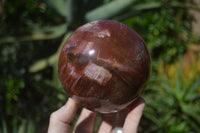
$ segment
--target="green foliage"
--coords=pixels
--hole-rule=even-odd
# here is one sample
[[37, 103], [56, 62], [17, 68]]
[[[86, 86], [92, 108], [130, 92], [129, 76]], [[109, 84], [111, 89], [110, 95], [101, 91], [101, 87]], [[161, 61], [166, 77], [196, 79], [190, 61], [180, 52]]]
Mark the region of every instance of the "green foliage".
[[4, 119], [0, 119], [2, 120], [2, 128], [0, 128], [0, 132], [3, 133], [34, 133], [35, 131], [35, 125], [34, 121], [30, 119], [26, 120], [20, 120], [16, 118], [13, 118], [12, 122], [12, 126], [13, 126], [11, 131], [9, 131], [9, 128], [5, 120]]
[[[57, 47], [47, 41], [46, 40], [45, 43], [37, 42], [35, 42], [33, 46], [32, 42], [8, 44], [1, 45], [0, 54], [0, 65], [1, 69], [0, 74], [0, 102], [1, 108], [0, 113], [4, 118], [4, 122], [5, 120], [8, 132], [12, 132], [10, 131], [14, 129], [11, 127], [14, 127], [12, 122], [15, 117], [20, 120], [20, 124], [16, 124], [17, 131], [21, 126], [22, 122], [21, 121], [22, 120], [28, 121], [28, 118], [32, 120], [34, 126], [39, 125], [42, 120], [47, 120], [51, 112], [62, 105], [63, 105], [67, 97], [61, 88], [58, 90], [53, 87], [44, 81], [51, 79], [52, 67], [49, 67], [42, 71], [32, 74], [28, 72], [29, 67], [33, 62], [39, 58], [47, 56], [53, 53], [57, 50]], [[48, 50], [47, 52], [44, 43], [49, 44], [48, 45]], [[45, 54], [38, 56], [38, 53], [44, 53], [45, 50]], [[60, 43], [60, 40], [56, 41]], [[47, 128], [45, 125], [43, 128]], [[1, 118], [0, 122], [3, 120]], [[62, 100], [60, 100], [61, 98], [62, 95]]]
[[140, 122], [144, 124], [143, 126], [148, 127], [147, 131], [156, 132], [198, 132], [200, 129], [198, 125], [200, 125], [200, 112], [199, 108], [200, 102], [200, 93], [198, 92], [198, 88], [200, 85], [200, 79], [199, 75], [195, 76], [195, 78], [185, 82], [182, 75], [182, 72], [179, 68], [178, 70], [175, 74], [173, 79], [175, 82], [175, 84], [172, 84], [166, 74], [164, 74], [160, 77], [152, 77], [151, 82], [147, 88], [145, 98], [147, 107], [145, 109], [144, 114], [144, 118], [145, 122]]
[[[34, 34], [36, 36], [41, 36], [36, 34], [39, 32], [40, 33], [40, 28], [47, 27], [51, 32], [55, 26], [51, 28], [47, 26], [62, 24], [61, 23], [65, 20], [61, 17], [59, 17], [50, 10], [45, 3], [41, 2], [38, 0], [21, 0], [20, 2], [16, 1], [5, 1], [3, 7], [5, 11], [4, 10], [5, 14], [0, 14], [1, 15], [0, 20], [0, 33], [1, 39], [0, 43], [15, 42], [19, 40], [21, 40], [21, 38], [27, 38], [23, 36], [25, 36]], [[26, 41], [28, 40], [32, 40], [31, 36], [30, 38], [25, 39]], [[8, 40], [4, 38], [6, 37], [12, 41], [6, 41]], [[52, 33], [48, 31], [47, 31], [46, 33]], [[57, 38], [59, 36], [57, 36], [53, 38]], [[33, 33], [31, 32], [34, 31]], [[17, 39], [12, 39], [15, 38]]]
[[66, 17], [67, 5], [66, 7], [67, 3], [67, 0], [55, 0], [57, 1], [53, 0], [45, 0], [48, 5], [52, 8], [59, 14], [64, 17]]
[[5, 84], [6, 84], [6, 97], [7, 101], [6, 105], [7, 103], [7, 108], [8, 112], [11, 112], [13, 110], [12, 101], [12, 100], [17, 101], [18, 101], [19, 97], [19, 95], [24, 87], [25, 86], [24, 83], [23, 79], [16, 79], [10, 78], [12, 79], [8, 79]]
[[111, 18], [114, 16], [116, 16], [127, 8], [131, 6], [135, 1], [136, 0], [117, 0], [113, 1], [107, 4], [105, 4], [91, 11], [86, 14], [86, 20], [89, 21], [99, 20]]
[[[190, 24], [189, 21], [181, 21], [185, 18], [181, 18], [177, 23], [175, 19], [177, 11], [171, 8], [168, 9], [164, 9], [159, 12], [155, 11], [145, 13], [138, 16], [128, 19], [123, 22], [131, 27], [132, 27], [142, 36], [151, 52], [153, 58], [160, 58], [166, 61], [167, 62], [171, 61], [173, 58], [182, 53], [186, 50], [188, 41], [189, 35]], [[185, 38], [184, 39], [183, 34], [186, 34]]]

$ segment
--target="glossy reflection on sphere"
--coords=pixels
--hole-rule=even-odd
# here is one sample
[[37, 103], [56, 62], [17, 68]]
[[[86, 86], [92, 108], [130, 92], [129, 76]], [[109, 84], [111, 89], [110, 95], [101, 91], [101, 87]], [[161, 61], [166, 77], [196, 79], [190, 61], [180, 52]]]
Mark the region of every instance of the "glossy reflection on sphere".
[[86, 24], [77, 29], [68, 39], [64, 45], [61, 52], [59, 60], [59, 74], [61, 82], [66, 92], [79, 104], [91, 110], [96, 111], [103, 113], [107, 113], [114, 112], [121, 110], [125, 108], [135, 100], [141, 93], [147, 82], [148, 78], [150, 74], [151, 62], [148, 50], [144, 42], [138, 34], [134, 31], [125, 25], [121, 23], [112, 21], [95, 21]]

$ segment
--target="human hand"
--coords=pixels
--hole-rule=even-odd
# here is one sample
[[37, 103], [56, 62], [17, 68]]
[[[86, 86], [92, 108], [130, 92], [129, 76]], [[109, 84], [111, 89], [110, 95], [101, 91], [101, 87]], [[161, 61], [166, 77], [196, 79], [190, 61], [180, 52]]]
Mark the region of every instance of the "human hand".
[[[71, 98], [69, 98], [66, 104], [58, 110], [52, 113], [50, 119], [49, 127], [48, 129], [48, 133], [69, 133], [70, 131], [70, 123], [74, 118], [76, 114], [78, 106]], [[121, 111], [126, 113], [124, 119], [126, 120], [121, 119], [120, 123], [117, 123], [119, 126], [123, 127], [123, 133], [137, 133], [138, 128], [141, 117], [145, 106], [145, 100], [139, 97], [129, 109], [128, 111]], [[91, 111], [84, 108], [81, 113], [79, 118], [76, 124], [75, 128], [73, 132], [76, 133], [92, 133], [95, 120], [96, 116], [96, 112]], [[116, 113], [114, 114], [105, 114], [99, 128], [98, 133], [109, 133], [113, 130], [113, 126], [116, 126], [116, 123], [114, 123], [116, 117]]]

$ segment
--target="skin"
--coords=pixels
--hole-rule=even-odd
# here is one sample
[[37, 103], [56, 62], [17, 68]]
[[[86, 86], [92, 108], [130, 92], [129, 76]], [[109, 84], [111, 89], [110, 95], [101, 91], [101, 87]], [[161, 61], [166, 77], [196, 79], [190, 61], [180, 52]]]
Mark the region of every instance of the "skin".
[[[58, 110], [52, 113], [50, 117], [50, 122], [49, 124], [48, 133], [69, 133], [70, 131], [70, 123], [74, 118], [76, 115], [77, 110], [78, 106], [71, 98], [69, 98], [66, 104]], [[129, 109], [128, 111], [125, 111], [125, 119], [118, 123], [119, 127], [123, 127], [123, 133], [137, 133], [140, 120], [145, 106], [145, 100], [139, 97]], [[91, 111], [84, 108], [81, 113], [79, 118], [76, 124], [75, 128], [73, 132], [76, 133], [92, 133], [95, 120], [96, 116], [96, 112]], [[114, 126], [113, 122], [112, 122], [115, 117], [116, 119], [116, 114], [105, 114], [99, 128], [98, 133], [109, 133], [113, 130], [112, 129]]]

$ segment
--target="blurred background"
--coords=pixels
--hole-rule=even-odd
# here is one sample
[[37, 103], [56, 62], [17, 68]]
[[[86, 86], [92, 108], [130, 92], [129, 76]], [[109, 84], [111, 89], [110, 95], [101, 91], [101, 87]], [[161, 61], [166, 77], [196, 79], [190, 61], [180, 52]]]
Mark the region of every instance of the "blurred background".
[[[139, 128], [139, 132], [149, 133], [151, 132], [166, 133], [196, 133], [200, 132], [200, 0], [97, 0], [0, 0], [0, 133], [43, 133], [47, 131], [50, 114], [64, 104], [69, 96], [64, 92], [60, 83], [57, 72], [57, 63], [60, 49], [63, 43], [71, 33], [79, 26], [83, 24], [94, 20], [107, 19], [121, 22], [132, 28], [139, 33], [146, 43], [152, 58], [152, 73], [149, 82], [142, 95], [146, 101], [146, 107]], [[98, 114], [94, 132], [96, 132], [102, 115]], [[72, 123], [72, 127], [78, 118], [78, 114]]]

